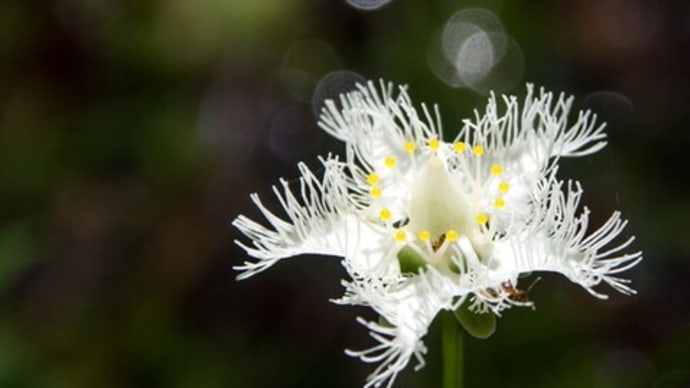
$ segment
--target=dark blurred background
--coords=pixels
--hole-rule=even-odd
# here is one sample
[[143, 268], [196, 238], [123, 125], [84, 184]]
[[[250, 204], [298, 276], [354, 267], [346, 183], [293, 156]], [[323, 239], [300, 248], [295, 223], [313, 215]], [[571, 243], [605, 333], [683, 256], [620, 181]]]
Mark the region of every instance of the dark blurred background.
[[[270, 187], [279, 177], [296, 178], [299, 160], [317, 167], [316, 156], [344, 148], [317, 128], [313, 108], [352, 80], [382, 78], [409, 85], [414, 102], [439, 103], [447, 133], [454, 132], [475, 108], [483, 109], [488, 88], [524, 95], [525, 81], [576, 95], [576, 108], [591, 108], [609, 123], [610, 146], [591, 158], [564, 161], [560, 176], [581, 179], [596, 224], [618, 208], [631, 222], [627, 232], [638, 237], [634, 247], [645, 251], [645, 261], [627, 274], [640, 294], [628, 298], [602, 287], [612, 298], [601, 302], [561, 277], [545, 275], [529, 294], [538, 308], [507, 310], [492, 339], [466, 341], [466, 387], [690, 387], [690, 173], [690, 109], [690, 3], [685, 1], [599, 0], [500, 1], [393, 0], [377, 10], [366, 11], [342, 0], [109, 0], [3, 0], [0, 11], [0, 387], [360, 387], [373, 367], [344, 355], [343, 348], [360, 349], [374, 344], [354, 317], [372, 317], [367, 309], [335, 306], [327, 301], [343, 293], [339, 281], [345, 274], [335, 258], [303, 257], [289, 260], [256, 277], [237, 283], [232, 268], [246, 257], [231, 241], [240, 237], [229, 223], [238, 213], [259, 217], [247, 195], [256, 191], [272, 204]], [[396, 387], [438, 387], [440, 342], [436, 324], [427, 339], [429, 365], [419, 373], [406, 369]], [[442, 44], [465, 44], [467, 23], [486, 31], [457, 58], [464, 74], [450, 66]], [[461, 21], [449, 43], [442, 26]], [[487, 47], [500, 55], [486, 56]]]

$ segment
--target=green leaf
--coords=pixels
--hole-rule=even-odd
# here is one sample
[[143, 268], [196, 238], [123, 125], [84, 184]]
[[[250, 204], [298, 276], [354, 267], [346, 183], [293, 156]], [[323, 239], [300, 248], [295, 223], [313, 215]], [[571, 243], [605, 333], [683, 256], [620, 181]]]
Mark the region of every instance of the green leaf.
[[426, 263], [422, 256], [417, 253], [414, 249], [406, 245], [399, 252], [397, 256], [400, 266], [401, 272], [404, 273], [417, 274], [420, 268], [423, 268], [426, 264]]
[[381, 316], [379, 316], [378, 320], [378, 324], [384, 327], [393, 328], [394, 326], [393, 324], [388, 321], [385, 317]]
[[482, 314], [478, 314], [467, 309], [468, 304], [464, 303], [461, 307], [454, 311], [454, 315], [460, 323], [470, 335], [480, 339], [487, 339], [495, 332], [496, 326], [496, 316], [491, 312]]

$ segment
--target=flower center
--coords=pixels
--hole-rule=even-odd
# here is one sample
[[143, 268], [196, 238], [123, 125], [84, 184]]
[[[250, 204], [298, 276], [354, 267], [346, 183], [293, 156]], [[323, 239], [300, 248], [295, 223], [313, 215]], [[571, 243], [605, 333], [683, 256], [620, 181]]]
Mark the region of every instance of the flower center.
[[480, 143], [469, 147], [464, 142], [446, 143], [433, 136], [423, 147], [412, 141], [405, 142], [398, 159], [392, 155], [382, 158], [372, 171], [362, 177], [372, 199], [376, 216], [391, 232], [396, 243], [402, 246], [398, 258], [402, 265], [401, 255], [410, 258], [415, 263], [411, 268], [430, 265], [457, 273], [465, 260], [481, 260], [490, 254], [492, 240], [500, 228], [501, 218], [510, 220], [507, 196], [510, 187], [503, 166], [497, 163], [489, 163], [496, 157]]

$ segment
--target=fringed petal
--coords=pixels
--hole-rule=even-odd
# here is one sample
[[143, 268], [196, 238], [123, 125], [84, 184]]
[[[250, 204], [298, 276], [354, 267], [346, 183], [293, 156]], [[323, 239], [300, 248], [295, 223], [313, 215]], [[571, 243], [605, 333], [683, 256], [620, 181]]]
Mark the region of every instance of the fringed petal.
[[319, 179], [304, 163], [299, 165], [301, 176], [297, 190], [291, 189], [287, 181], [281, 179], [281, 188], [273, 187], [277, 199], [287, 216], [287, 221], [281, 218], [267, 208], [256, 194], [252, 194], [251, 198], [268, 222], [268, 227], [258, 223], [243, 215], [238, 216], [232, 224], [251, 240], [251, 245], [238, 241], [234, 241], [257, 261], [248, 261], [233, 268], [239, 271], [238, 279], [245, 279], [268, 268], [281, 259], [305, 253], [309, 253], [341, 256], [346, 250], [346, 238], [348, 229], [357, 224], [356, 216], [349, 211], [351, 207], [348, 196], [347, 181], [341, 164], [334, 158], [321, 159], [324, 170], [323, 178]]
[[369, 329], [371, 335], [378, 343], [371, 348], [361, 351], [346, 350], [347, 355], [359, 358], [365, 362], [378, 364], [367, 380], [365, 387], [391, 386], [397, 376], [406, 366], [413, 356], [418, 361], [417, 370], [423, 367], [426, 350], [422, 339], [426, 334], [431, 323], [441, 309], [452, 309], [454, 296], [457, 292], [457, 285], [447, 277], [430, 267], [428, 270], [412, 278], [401, 278], [396, 282], [384, 282], [377, 279], [363, 278], [354, 273], [354, 281], [346, 283], [347, 291], [346, 297], [335, 303], [354, 303], [369, 306], [383, 318], [383, 322], [372, 322], [359, 318], [359, 322]]
[[610, 218], [599, 228], [587, 234], [589, 227], [589, 211], [585, 208], [582, 212], [578, 211], [582, 190], [578, 182], [568, 182], [565, 195], [561, 188], [562, 182], [552, 182], [550, 194], [536, 210], [532, 223], [523, 232], [510, 237], [495, 246], [494, 258], [502, 264], [504, 273], [519, 273], [537, 271], [549, 271], [561, 273], [574, 282], [579, 284], [594, 296], [605, 299], [606, 295], [595, 291], [594, 288], [603, 282], [620, 292], [628, 295], [636, 292], [628, 286], [629, 280], [620, 278], [616, 275], [633, 267], [642, 259], [642, 253], [619, 254], [622, 250], [628, 248], [635, 239], [629, 238], [617, 243], [628, 222], [621, 219], [619, 212], [614, 212]]

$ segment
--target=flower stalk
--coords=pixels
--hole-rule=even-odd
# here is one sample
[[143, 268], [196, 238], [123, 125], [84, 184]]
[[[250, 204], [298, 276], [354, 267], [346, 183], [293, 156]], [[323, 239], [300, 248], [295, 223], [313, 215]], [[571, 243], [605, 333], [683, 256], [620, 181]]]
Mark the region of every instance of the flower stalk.
[[443, 371], [443, 379], [442, 388], [462, 388], [463, 384], [464, 364], [464, 360], [463, 337], [458, 323], [453, 314], [447, 312], [443, 314], [442, 331]]

